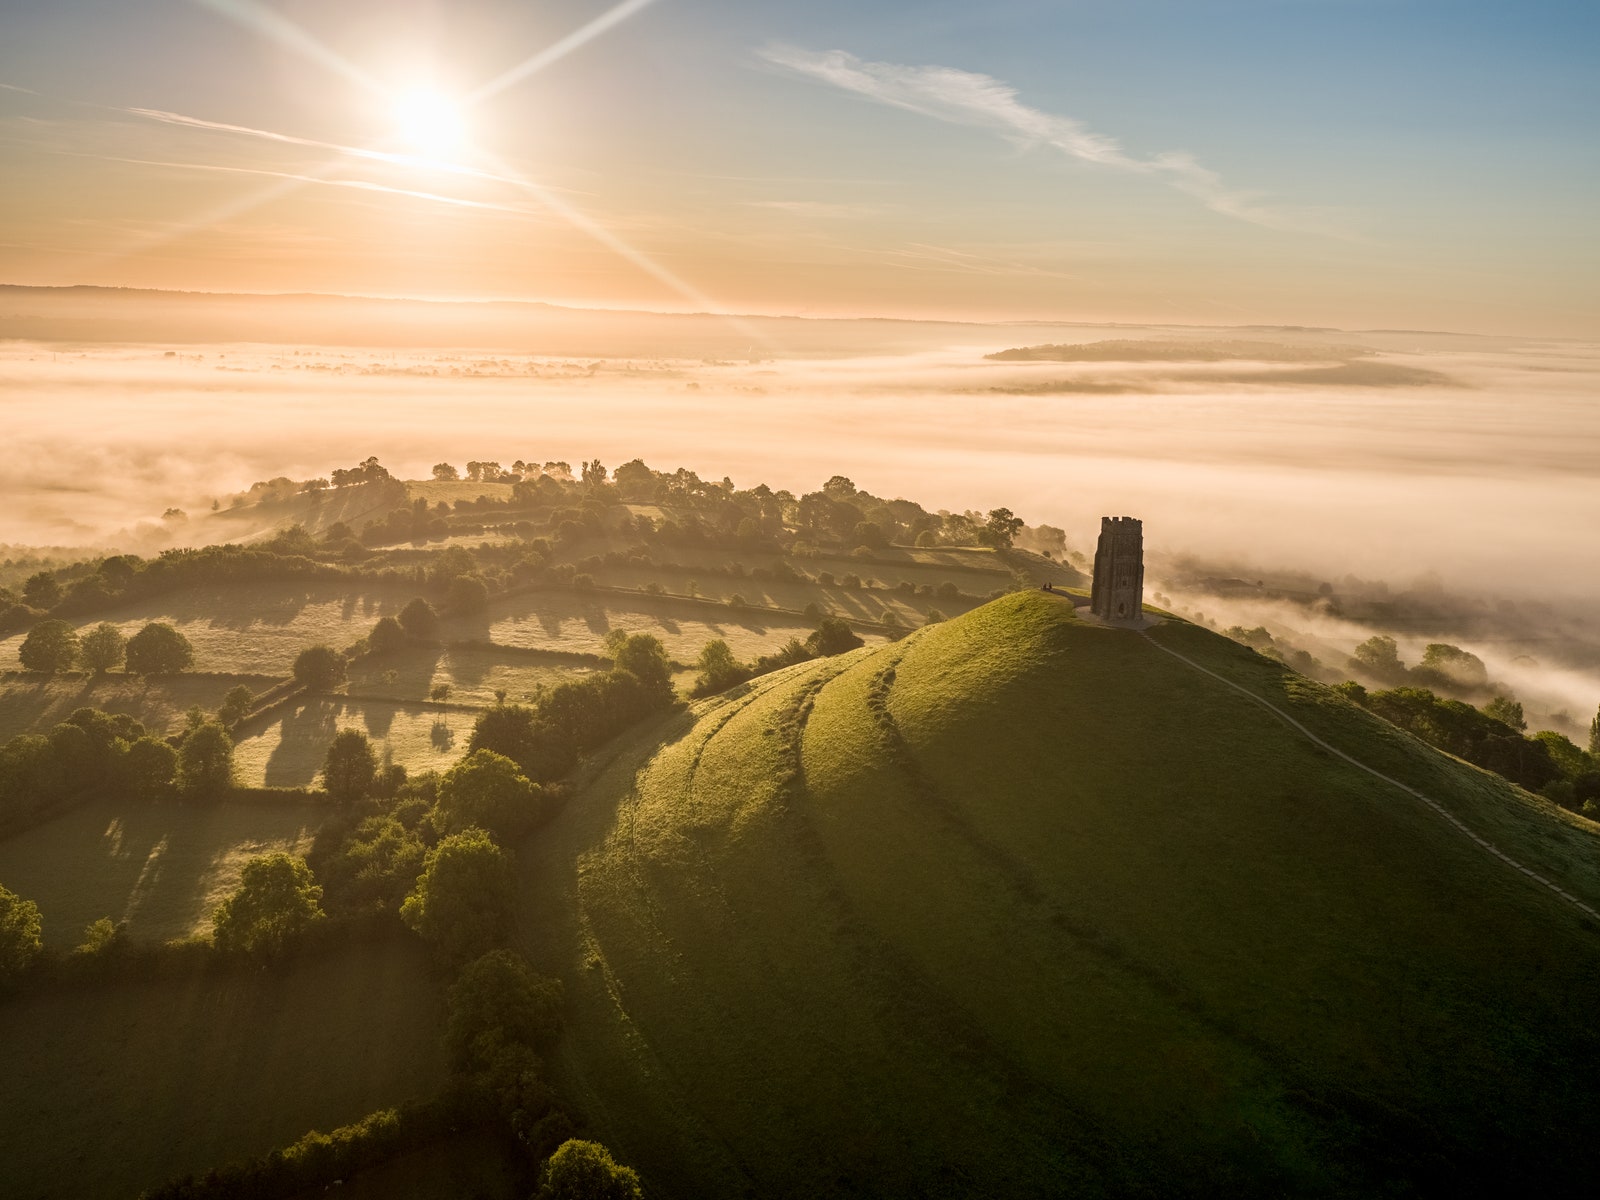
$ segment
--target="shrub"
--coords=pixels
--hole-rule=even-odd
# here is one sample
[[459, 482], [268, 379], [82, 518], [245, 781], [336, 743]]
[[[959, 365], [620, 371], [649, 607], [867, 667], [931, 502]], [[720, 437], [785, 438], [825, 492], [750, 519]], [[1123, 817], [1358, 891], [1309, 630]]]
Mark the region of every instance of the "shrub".
[[736, 685], [750, 677], [750, 669], [736, 660], [726, 642], [720, 638], [706, 643], [696, 663], [699, 673], [692, 690], [692, 695], [699, 697], [718, 693]]
[[930, 608], [927, 612], [925, 618], [925, 624], [930, 625], [942, 622], [946, 619], [944, 614], [936, 608]]
[[57, 619], [49, 619], [36, 624], [23, 641], [19, 649], [19, 660], [26, 670], [54, 673], [70, 670], [79, 655], [79, 637], [69, 622]]
[[733, 593], [727, 601], [728, 606], [733, 609], [741, 610], [749, 608], [749, 604], [746, 598], [740, 593]]
[[561, 1145], [544, 1165], [538, 1200], [639, 1200], [643, 1195], [637, 1173], [630, 1168], [617, 1163], [603, 1145], [594, 1142], [571, 1139]]
[[0, 885], [0, 991], [7, 990], [17, 982], [39, 956], [43, 949], [41, 936], [42, 924], [38, 907], [31, 901], [24, 900]]
[[283, 853], [275, 853], [251, 860], [243, 869], [239, 888], [215, 910], [213, 940], [220, 951], [272, 960], [280, 957], [326, 916], [320, 906], [322, 888], [315, 881], [304, 859]]
[[168, 623], [152, 621], [127, 641], [125, 649], [126, 668], [128, 672], [143, 675], [177, 673], [189, 668], [193, 662], [193, 649], [187, 638]]
[[865, 641], [853, 632], [846, 621], [832, 616], [823, 618], [817, 630], [808, 637], [805, 646], [813, 657], [831, 656], [862, 646]]

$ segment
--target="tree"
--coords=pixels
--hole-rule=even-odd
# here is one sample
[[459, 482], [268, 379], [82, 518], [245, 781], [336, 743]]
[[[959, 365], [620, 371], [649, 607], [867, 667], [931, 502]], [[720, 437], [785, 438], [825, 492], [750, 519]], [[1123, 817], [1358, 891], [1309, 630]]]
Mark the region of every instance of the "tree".
[[448, 599], [451, 608], [458, 612], [465, 613], [480, 612], [487, 608], [489, 597], [488, 589], [483, 580], [475, 575], [460, 575], [451, 581]]
[[[1488, 682], [1486, 666], [1479, 657], [1454, 645], [1442, 643], [1432, 643], [1425, 647], [1419, 671], [1431, 672], [1437, 681], [1468, 689], [1486, 687]], [[1423, 682], [1431, 682], [1425, 676]]]
[[440, 462], [432, 467], [432, 477], [439, 481], [455, 481], [460, 479], [460, 471], [449, 463]]
[[559, 981], [538, 976], [522, 956], [505, 948], [486, 953], [466, 966], [447, 994], [446, 1048], [456, 1069], [467, 1072], [485, 1069], [484, 1052], [489, 1047], [520, 1045], [541, 1049], [551, 1043], [560, 1031], [562, 989]]
[[254, 700], [254, 695], [246, 685], [237, 685], [226, 694], [217, 714], [219, 722], [231, 730], [249, 710]]
[[649, 692], [664, 695], [671, 693], [671, 662], [662, 643], [652, 634], [634, 634], [607, 644], [612, 654], [614, 669], [627, 672], [641, 681]]
[[989, 544], [998, 547], [1010, 547], [1015, 537], [1024, 526], [1024, 521], [1020, 518], [1015, 517], [1011, 510], [1002, 507], [990, 511], [982, 531], [984, 540]]
[[437, 634], [439, 626], [439, 619], [434, 609], [425, 599], [418, 597], [409, 602], [400, 612], [398, 621], [406, 634], [415, 639], [424, 641], [433, 639]]
[[387, 654], [399, 649], [407, 642], [407, 634], [399, 622], [394, 616], [384, 616], [377, 622], [368, 636], [368, 646], [370, 651], [376, 654]]
[[854, 528], [852, 537], [855, 544], [873, 549], [880, 549], [885, 547], [890, 543], [881, 526], [874, 522], [868, 521], [857, 522]]
[[26, 603], [34, 608], [47, 609], [52, 608], [61, 601], [63, 593], [59, 583], [51, 572], [41, 571], [28, 578], [23, 586], [23, 597]]
[[233, 783], [232, 739], [219, 722], [204, 721], [188, 732], [177, 751], [176, 782], [180, 795], [187, 799], [219, 799]]
[[613, 479], [623, 500], [647, 501], [654, 493], [656, 485], [653, 473], [642, 460], [637, 458], [620, 466], [615, 470]]
[[310, 690], [322, 691], [332, 688], [346, 679], [346, 663], [341, 653], [326, 645], [314, 645], [303, 650], [297, 657], [292, 666], [292, 674], [297, 683]]
[[468, 745], [469, 752], [489, 750], [512, 760], [530, 779], [538, 781], [558, 779], [572, 769], [577, 756], [572, 740], [552, 723], [530, 708], [522, 705], [498, 705], [481, 714], [475, 723]]
[[807, 649], [813, 656], [820, 657], [836, 655], [864, 645], [864, 640], [853, 632], [847, 622], [838, 617], [826, 616], [821, 619], [817, 630], [808, 637], [805, 644]]
[[699, 672], [694, 687], [694, 693], [698, 696], [712, 695], [733, 686], [749, 677], [749, 670], [736, 659], [725, 641], [720, 638], [706, 642], [695, 664]]
[[437, 806], [446, 831], [454, 833], [476, 825], [506, 839], [525, 833], [537, 820], [542, 806], [543, 790], [529, 780], [511, 759], [488, 750], [476, 750], [444, 774], [439, 783]]
[[341, 729], [336, 734], [326, 754], [322, 770], [325, 788], [333, 802], [341, 804], [353, 804], [369, 796], [372, 792], [377, 773], [378, 761], [365, 733], [356, 729]]
[[132, 792], [141, 800], [151, 801], [165, 798], [172, 792], [178, 764], [178, 752], [164, 740], [146, 736], [135, 740], [129, 747], [124, 767]]
[[122, 663], [125, 656], [127, 640], [116, 626], [108, 622], [101, 622], [81, 638], [80, 657], [87, 668], [98, 675]]
[[448, 962], [463, 962], [476, 958], [502, 943], [510, 931], [513, 881], [510, 861], [486, 830], [474, 828], [444, 838], [426, 857], [423, 873], [401, 906], [400, 918]]
[[1527, 725], [1522, 704], [1505, 695], [1497, 695], [1482, 709], [1485, 714], [1519, 732], [1526, 731]]
[[70, 670], [79, 653], [79, 637], [71, 625], [59, 619], [50, 619], [33, 626], [19, 648], [19, 661], [26, 670], [54, 673]]
[[4, 990], [16, 982], [42, 952], [41, 921], [39, 909], [35, 903], [22, 899], [0, 885], [0, 990]]
[[598, 488], [604, 484], [608, 473], [606, 468], [601, 464], [598, 458], [581, 464], [581, 478], [584, 485], [589, 488]]
[[1592, 720], [1589, 728], [1588, 747], [1588, 752], [1600, 760], [1600, 709], [1597, 709], [1596, 715]]
[[1394, 638], [1377, 634], [1355, 648], [1351, 662], [1353, 668], [1364, 672], [1380, 682], [1401, 682], [1407, 677], [1407, 670], [1398, 655], [1397, 644]]
[[538, 1200], [639, 1200], [643, 1195], [638, 1176], [634, 1170], [616, 1162], [604, 1146], [595, 1142], [570, 1138], [559, 1147], [545, 1164]]
[[131, 673], [143, 675], [177, 673], [189, 668], [193, 662], [193, 649], [188, 639], [171, 625], [163, 622], [151, 622], [129, 639], [125, 647], [126, 669]]
[[242, 870], [239, 888], [216, 908], [213, 915], [213, 941], [220, 951], [267, 959], [278, 958], [327, 916], [319, 905], [323, 894], [304, 859], [279, 852], [250, 860]]

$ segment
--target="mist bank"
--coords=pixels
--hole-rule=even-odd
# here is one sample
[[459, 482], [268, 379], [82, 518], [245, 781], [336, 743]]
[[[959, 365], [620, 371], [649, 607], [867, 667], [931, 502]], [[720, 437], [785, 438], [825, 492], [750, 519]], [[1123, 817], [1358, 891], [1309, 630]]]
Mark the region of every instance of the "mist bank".
[[[1249, 343], [1292, 347], [1261, 354], [1269, 378], [1240, 383], [1238, 360], [1187, 363], [1179, 375], [1164, 346], [1180, 338], [1171, 327], [950, 325], [903, 322], [792, 322], [807, 331], [809, 349], [736, 355], [624, 353], [629, 315], [585, 313], [584, 320], [617, 320], [612, 355], [312, 345], [0, 343], [0, 385], [13, 438], [0, 485], [0, 543], [114, 545], [170, 508], [206, 508], [259, 479], [315, 477], [375, 453], [395, 474], [424, 478], [437, 461], [633, 459], [802, 492], [841, 472], [876, 492], [957, 510], [1008, 506], [1030, 521], [1066, 528], [1073, 546], [1091, 551], [1101, 514], [1141, 515], [1151, 547], [1338, 579], [1347, 574], [1404, 584], [1427, 573], [1463, 592], [1585, 604], [1600, 587], [1600, 346], [1399, 332], [1251, 331]], [[1454, 386], [1297, 381], [1284, 363], [1320, 341], [1348, 363], [1450, 378]], [[990, 361], [985, 356], [1024, 344], [1140, 343], [1155, 345], [1146, 361]], [[1105, 391], [1028, 392], [1065, 371], [1105, 385]]]

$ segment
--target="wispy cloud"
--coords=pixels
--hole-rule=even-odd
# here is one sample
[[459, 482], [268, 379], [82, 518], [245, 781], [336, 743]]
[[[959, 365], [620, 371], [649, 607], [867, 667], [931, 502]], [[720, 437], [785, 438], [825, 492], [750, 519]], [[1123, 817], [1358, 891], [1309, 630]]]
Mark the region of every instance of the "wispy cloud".
[[1192, 197], [1214, 212], [1269, 228], [1333, 234], [1324, 223], [1262, 203], [1258, 193], [1231, 188], [1187, 152], [1176, 151], [1143, 158], [1126, 152], [1117, 140], [1094, 131], [1075, 118], [1048, 113], [1021, 103], [1016, 88], [991, 76], [943, 66], [918, 66], [866, 61], [842, 50], [815, 52], [787, 46], [767, 46], [758, 52], [768, 63], [883, 103], [953, 124], [990, 129], [1024, 146], [1045, 145], [1097, 166], [1154, 178]]

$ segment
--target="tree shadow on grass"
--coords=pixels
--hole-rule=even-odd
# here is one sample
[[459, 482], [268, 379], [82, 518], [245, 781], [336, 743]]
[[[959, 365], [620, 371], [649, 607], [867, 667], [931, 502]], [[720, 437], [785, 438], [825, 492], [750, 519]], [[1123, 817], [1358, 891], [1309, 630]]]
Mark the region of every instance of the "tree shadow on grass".
[[279, 725], [277, 741], [268, 757], [264, 771], [264, 783], [270, 787], [299, 787], [311, 785], [320, 770], [323, 759], [337, 729], [336, 718], [341, 706], [338, 702], [321, 699], [315, 699], [294, 706], [286, 712]]

